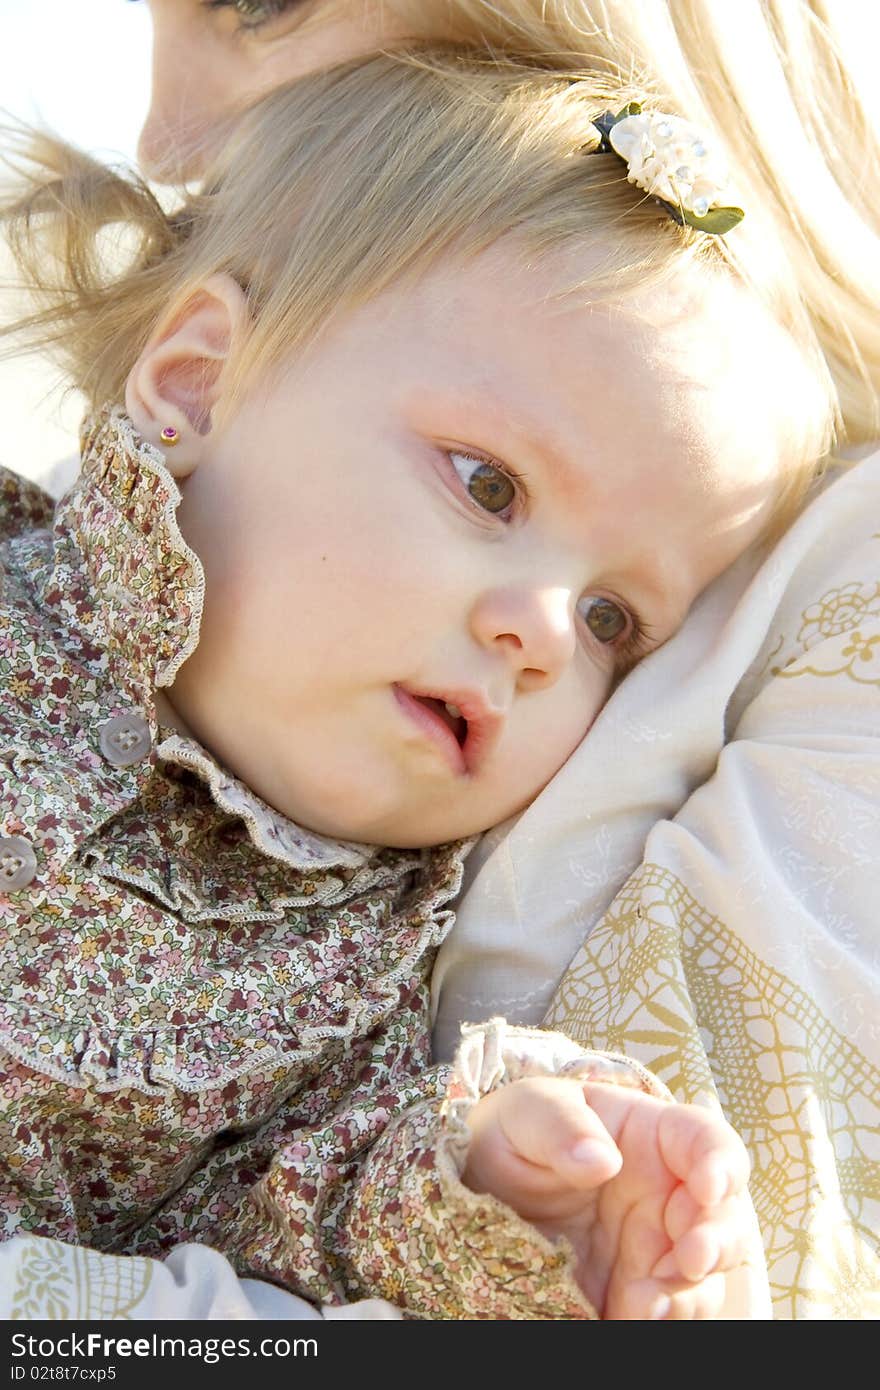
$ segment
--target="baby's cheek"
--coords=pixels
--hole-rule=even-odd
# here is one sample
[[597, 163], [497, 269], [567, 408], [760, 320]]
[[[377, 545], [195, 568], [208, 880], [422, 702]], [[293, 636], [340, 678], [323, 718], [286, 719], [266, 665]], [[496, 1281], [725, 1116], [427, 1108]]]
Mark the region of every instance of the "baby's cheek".
[[615, 673], [611, 656], [606, 660], [589, 654], [580, 644], [572, 664], [559, 688], [560, 708], [554, 713], [562, 729], [566, 731], [573, 749], [585, 737], [615, 689]]
[[546, 692], [543, 708], [536, 697], [534, 709], [529, 711], [529, 724], [520, 737], [520, 750], [515, 753], [523, 776], [532, 783], [531, 792], [535, 795], [559, 770], [588, 734], [607, 697], [612, 682], [593, 671], [587, 678], [575, 677], [565, 683], [565, 687]]

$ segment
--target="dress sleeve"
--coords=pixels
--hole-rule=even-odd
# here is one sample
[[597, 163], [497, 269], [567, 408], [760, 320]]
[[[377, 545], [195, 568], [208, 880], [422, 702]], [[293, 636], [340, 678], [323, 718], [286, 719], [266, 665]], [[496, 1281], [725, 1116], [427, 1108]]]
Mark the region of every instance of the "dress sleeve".
[[0, 542], [29, 531], [51, 527], [54, 509], [54, 503], [51, 496], [35, 483], [0, 466]]
[[331, 1305], [372, 1297], [384, 1299], [415, 1318], [592, 1318], [596, 1316], [572, 1279], [573, 1253], [565, 1241], [554, 1245], [502, 1203], [467, 1190], [459, 1180], [467, 1152], [466, 1110], [485, 1092], [527, 1074], [563, 1074], [612, 1080], [667, 1094], [640, 1069], [618, 1058], [600, 1058], [555, 1035], [510, 1028], [496, 1020], [468, 1032], [454, 1067], [412, 1071], [406, 1059], [390, 1057], [386, 1038], [375, 1038], [364, 1068], [361, 1090], [341, 1098], [334, 1114], [313, 1124], [305, 1123], [302, 1099], [267, 1123], [258, 1133], [214, 1155], [138, 1237], [129, 1252], [158, 1255], [176, 1241], [196, 1240], [223, 1250], [239, 1273], [270, 1280], [314, 1303]]
[[345, 1244], [359, 1290], [378, 1292], [416, 1316], [437, 1319], [592, 1319], [597, 1315], [573, 1281], [574, 1254], [566, 1241], [552, 1243], [503, 1203], [488, 1194], [474, 1193], [460, 1182], [470, 1141], [466, 1114], [481, 1096], [525, 1076], [563, 1075], [627, 1085], [667, 1098], [667, 1090], [643, 1069], [621, 1057], [584, 1051], [562, 1035], [509, 1026], [496, 1018], [487, 1024], [465, 1027], [455, 1062], [446, 1074], [443, 1098], [408, 1110], [386, 1132], [367, 1157], [345, 1212]]

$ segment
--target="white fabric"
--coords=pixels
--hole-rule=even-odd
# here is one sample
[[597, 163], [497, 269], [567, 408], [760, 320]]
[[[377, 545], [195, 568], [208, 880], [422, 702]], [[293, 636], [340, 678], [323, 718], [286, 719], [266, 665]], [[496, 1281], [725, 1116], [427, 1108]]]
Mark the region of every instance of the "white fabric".
[[208, 1247], [192, 1244], [179, 1246], [164, 1261], [135, 1257], [119, 1257], [32, 1236], [18, 1236], [0, 1245], [0, 1320], [115, 1320], [274, 1321], [337, 1319], [360, 1320], [400, 1320], [401, 1314], [389, 1304], [378, 1298], [321, 1310], [278, 1287], [252, 1279], [239, 1279], [225, 1257]]
[[[536, 1025], [543, 1020], [560, 977], [639, 862], [653, 826], [651, 860], [657, 862], [656, 840], [711, 838], [718, 861], [727, 874], [726, 917], [742, 912], [743, 875], [751, 880], [750, 898], [780, 908], [774, 861], [783, 852], [790, 869], [782, 900], [810, 896], [815, 917], [859, 937], [845, 985], [853, 990], [852, 1025], [863, 1034], [876, 1024], [877, 933], [874, 926], [880, 886], [880, 781], [877, 770], [880, 687], [874, 686], [876, 721], [865, 720], [865, 681], [876, 680], [880, 646], [851, 661], [862, 682], [802, 682], [775, 675], [774, 644], [795, 639], [810, 604], [855, 585], [854, 599], [876, 623], [880, 615], [880, 453], [835, 476], [764, 559], [747, 556], [706, 591], [675, 638], [639, 666], [618, 689], [581, 746], [542, 794], [519, 818], [489, 833], [471, 854], [455, 929], [440, 951], [433, 978], [436, 1056], [451, 1057], [461, 1020], [478, 1021], [500, 1012], [512, 1022]], [[784, 756], [786, 723], [793, 742], [816, 749], [804, 767]], [[822, 802], [830, 784], [817, 760], [835, 748], [834, 809]], [[788, 936], [791, 951], [811, 949], [793, 927]], [[712, 777], [722, 748], [729, 777]], [[830, 817], [848, 830], [838, 838], [828, 833]], [[754, 828], [744, 806], [761, 816]], [[553, 1026], [565, 1027], [557, 1010]]]

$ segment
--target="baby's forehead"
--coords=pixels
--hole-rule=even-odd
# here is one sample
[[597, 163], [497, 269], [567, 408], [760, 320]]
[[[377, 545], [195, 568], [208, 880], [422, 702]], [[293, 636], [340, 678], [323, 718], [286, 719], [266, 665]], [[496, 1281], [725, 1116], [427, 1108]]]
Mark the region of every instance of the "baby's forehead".
[[350, 343], [356, 355], [368, 340], [372, 357], [386, 349], [395, 375], [419, 394], [454, 397], [463, 404], [522, 420], [532, 436], [543, 435], [556, 452], [576, 456], [581, 446], [598, 452], [609, 466], [628, 471], [633, 457], [655, 441], [660, 465], [686, 454], [695, 495], [769, 477], [780, 469], [782, 425], [777, 369], [782, 353], [781, 332], [761, 305], [726, 271], [712, 272], [693, 264], [694, 277], [680, 276], [616, 298], [590, 287], [588, 260], [550, 256], [530, 258], [509, 243], [465, 260], [441, 259], [424, 275], [396, 280], [361, 311], [366, 317]]
[[768, 478], [787, 467], [791, 450], [791, 402], [812, 386], [804, 360], [793, 341], [758, 295], [727, 271], [692, 266], [693, 276], [682, 276], [633, 295], [609, 311], [620, 316], [618, 341], [622, 352], [638, 356], [645, 369], [642, 389], [655, 390], [658, 407], [667, 414], [680, 411], [678, 426], [694, 459], [703, 465], [706, 483], [717, 484], [719, 474], [730, 463], [742, 479]]

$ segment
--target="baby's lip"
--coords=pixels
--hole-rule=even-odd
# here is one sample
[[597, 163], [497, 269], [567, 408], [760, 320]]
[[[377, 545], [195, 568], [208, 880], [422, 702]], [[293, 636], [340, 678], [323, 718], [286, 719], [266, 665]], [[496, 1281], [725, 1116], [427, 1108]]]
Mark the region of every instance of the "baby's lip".
[[417, 700], [435, 700], [456, 707], [467, 724], [466, 736], [461, 744], [462, 756], [466, 772], [470, 775], [475, 775], [494, 750], [502, 733], [506, 715], [494, 706], [483, 691], [475, 687], [419, 687], [400, 682], [400, 688]]

